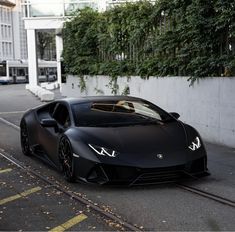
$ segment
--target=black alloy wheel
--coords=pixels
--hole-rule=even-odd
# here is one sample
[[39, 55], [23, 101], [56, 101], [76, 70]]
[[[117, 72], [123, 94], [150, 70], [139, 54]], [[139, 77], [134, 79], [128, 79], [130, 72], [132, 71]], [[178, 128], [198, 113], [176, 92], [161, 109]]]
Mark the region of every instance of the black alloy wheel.
[[59, 157], [62, 167], [63, 172], [64, 174], [64, 178], [69, 182], [75, 182], [74, 167], [74, 161], [72, 149], [69, 141], [66, 137], [62, 137], [60, 141], [59, 148]]
[[32, 155], [30, 148], [29, 142], [29, 138], [26, 122], [24, 121], [22, 121], [20, 127], [20, 131], [21, 145], [22, 151], [24, 155], [28, 156]]

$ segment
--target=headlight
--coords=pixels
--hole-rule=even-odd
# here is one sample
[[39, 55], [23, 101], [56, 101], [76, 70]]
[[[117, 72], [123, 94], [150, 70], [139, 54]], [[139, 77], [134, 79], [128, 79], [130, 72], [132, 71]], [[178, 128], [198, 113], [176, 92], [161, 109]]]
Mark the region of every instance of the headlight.
[[117, 152], [113, 150], [108, 149], [103, 147], [96, 146], [94, 145], [88, 144], [90, 148], [96, 152], [98, 154], [102, 156], [106, 156], [114, 158], [117, 156]]
[[187, 147], [192, 150], [193, 151], [194, 151], [200, 148], [201, 146], [201, 142], [199, 138], [200, 137], [196, 137], [192, 143], [190, 143], [192, 144]]

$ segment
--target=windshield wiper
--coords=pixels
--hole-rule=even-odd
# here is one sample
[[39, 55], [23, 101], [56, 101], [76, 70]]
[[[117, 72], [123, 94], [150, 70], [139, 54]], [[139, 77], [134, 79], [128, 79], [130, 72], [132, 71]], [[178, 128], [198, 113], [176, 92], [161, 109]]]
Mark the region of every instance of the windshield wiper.
[[144, 123], [146, 122], [147, 123], [161, 124], [162, 126], [163, 122], [163, 121], [159, 119], [155, 118], [145, 115], [137, 113], [134, 114], [144, 119], [146, 120], [144, 121], [140, 121]]

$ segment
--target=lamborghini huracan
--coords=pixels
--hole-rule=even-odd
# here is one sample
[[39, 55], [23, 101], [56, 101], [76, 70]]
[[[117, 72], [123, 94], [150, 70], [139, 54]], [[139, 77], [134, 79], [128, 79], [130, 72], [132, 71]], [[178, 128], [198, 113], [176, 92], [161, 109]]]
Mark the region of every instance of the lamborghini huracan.
[[35, 155], [47, 161], [62, 171], [66, 180], [72, 182], [79, 180], [91, 183], [106, 184], [118, 184], [137, 185], [162, 183], [176, 181], [189, 177], [199, 177], [208, 175], [207, 162], [207, 154], [202, 139], [197, 131], [192, 127], [180, 121], [178, 113], [169, 113], [150, 102], [139, 98], [120, 96], [104, 96], [100, 97], [68, 98], [55, 101], [29, 110], [23, 115], [20, 125], [21, 131], [21, 143], [23, 154], [28, 156]]

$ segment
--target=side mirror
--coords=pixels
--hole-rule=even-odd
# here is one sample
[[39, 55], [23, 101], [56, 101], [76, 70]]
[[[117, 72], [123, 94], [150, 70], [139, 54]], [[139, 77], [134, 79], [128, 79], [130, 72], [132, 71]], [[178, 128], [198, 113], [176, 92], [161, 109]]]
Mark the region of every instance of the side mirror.
[[175, 112], [170, 112], [170, 113], [174, 118], [178, 119], [180, 116], [181, 115]]
[[58, 127], [57, 123], [55, 119], [42, 119], [40, 122], [41, 126], [46, 127], [52, 127], [57, 128]]

